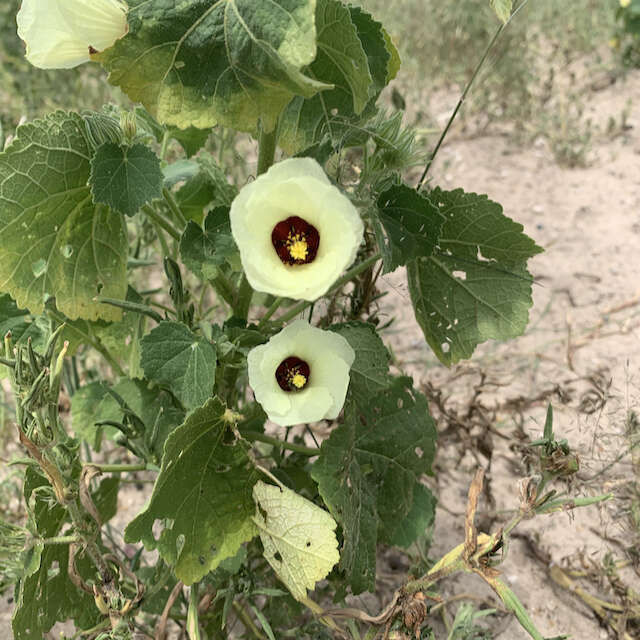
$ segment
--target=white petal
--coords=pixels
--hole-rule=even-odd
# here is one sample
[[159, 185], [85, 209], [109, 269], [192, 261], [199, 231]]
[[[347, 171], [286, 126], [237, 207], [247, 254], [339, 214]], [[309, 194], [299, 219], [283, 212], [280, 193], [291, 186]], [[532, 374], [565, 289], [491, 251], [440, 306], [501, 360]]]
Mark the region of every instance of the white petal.
[[322, 168], [317, 161], [311, 158], [290, 158], [272, 165], [264, 175], [259, 177], [265, 182], [270, 181], [279, 182], [293, 178], [304, 176], [308, 176], [324, 182], [329, 185], [330, 182]]
[[17, 15], [18, 35], [27, 45], [26, 57], [32, 65], [42, 68], [70, 68], [90, 60], [89, 47], [99, 51], [110, 47], [119, 38], [127, 33], [126, 5], [118, 0], [24, 0]]
[[[250, 284], [256, 290], [296, 299], [315, 300], [323, 295], [355, 258], [363, 236], [364, 226], [356, 209], [346, 196], [331, 184], [317, 162], [308, 158], [295, 158], [278, 163], [252, 183], [243, 188], [232, 204], [230, 216], [233, 236], [239, 248], [243, 266]], [[320, 246], [315, 260], [311, 264], [290, 266], [282, 263], [271, 242], [271, 234], [276, 224], [291, 216], [299, 216], [317, 228], [320, 235]]]
[[[249, 381], [256, 398], [272, 421], [282, 426], [313, 422], [323, 419], [336, 419], [343, 406], [349, 383], [349, 370], [355, 358], [355, 353], [346, 340], [338, 334], [313, 327], [302, 319], [290, 324], [268, 342], [251, 350], [248, 356]], [[280, 363], [289, 356], [296, 356], [306, 361], [310, 368], [309, 385], [299, 392], [288, 392], [281, 389], [275, 377], [276, 370]]]

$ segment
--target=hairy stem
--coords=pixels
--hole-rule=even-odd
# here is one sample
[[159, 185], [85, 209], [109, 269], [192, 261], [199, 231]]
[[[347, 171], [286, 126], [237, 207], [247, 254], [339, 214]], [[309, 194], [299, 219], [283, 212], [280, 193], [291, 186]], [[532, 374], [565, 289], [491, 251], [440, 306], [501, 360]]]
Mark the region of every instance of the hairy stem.
[[159, 214], [149, 205], [144, 205], [141, 210], [154, 222], [158, 225], [177, 241], [179, 241], [181, 236], [180, 232], [167, 220]]
[[165, 202], [176, 219], [179, 223], [182, 228], [186, 227], [187, 221], [175, 198], [173, 194], [167, 187], [163, 187], [163, 197]]
[[105, 464], [90, 462], [83, 462], [81, 465], [95, 467], [103, 472], [110, 473], [124, 473], [148, 470], [157, 470], [156, 466], [145, 463], [133, 464]]
[[285, 299], [281, 297], [277, 297], [268, 309], [260, 320], [258, 325], [258, 329], [262, 329], [266, 323], [273, 315], [277, 310]]

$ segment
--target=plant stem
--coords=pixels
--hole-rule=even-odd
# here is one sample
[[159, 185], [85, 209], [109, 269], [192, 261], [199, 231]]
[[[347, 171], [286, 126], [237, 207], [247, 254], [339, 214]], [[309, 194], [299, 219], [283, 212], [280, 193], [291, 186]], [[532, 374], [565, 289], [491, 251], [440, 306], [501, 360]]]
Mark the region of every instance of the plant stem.
[[151, 220], [155, 222], [170, 235], [177, 241], [179, 241], [181, 236], [180, 232], [168, 221], [156, 212], [152, 207], [148, 205], [143, 205], [142, 210]]
[[167, 187], [163, 187], [163, 191], [162, 191], [165, 202], [177, 220], [183, 228], [187, 226], [187, 220], [184, 215], [179, 206], [173, 194]]
[[486, 48], [471, 77], [464, 89], [462, 94], [439, 139], [434, 150], [429, 159], [416, 188], [417, 192], [421, 189], [428, 173], [443, 142], [447, 135], [451, 126], [467, 96], [474, 82], [494, 45], [506, 27], [525, 4], [527, 4], [528, 0], [524, 0], [513, 12], [511, 16], [507, 22], [501, 24]]
[[260, 320], [258, 325], [258, 329], [262, 329], [266, 323], [273, 315], [277, 310], [285, 299], [281, 297], [277, 297], [268, 309]]
[[267, 638], [260, 632], [247, 612], [244, 607], [234, 600], [232, 605], [234, 610], [236, 614], [240, 619], [242, 623], [245, 627], [247, 631], [251, 632], [254, 637], [259, 640], [267, 640]]
[[246, 320], [248, 316], [248, 313], [253, 295], [253, 290], [246, 277], [247, 276], [243, 274], [241, 282], [237, 293], [236, 302], [234, 306], [234, 315], [239, 318]]
[[308, 456], [317, 456], [320, 452], [319, 448], [307, 447], [305, 446], [287, 442], [275, 437], [258, 432], [244, 432], [243, 435], [249, 440], [253, 442], [257, 441], [262, 442]]
[[[327, 293], [329, 295], [340, 289], [347, 283], [359, 275], [381, 258], [381, 253], [376, 253], [346, 272], [342, 277], [337, 280]], [[277, 321], [283, 324], [290, 320], [310, 306], [315, 302], [311, 301], [301, 301], [281, 316]]]
[[39, 539], [34, 539], [31, 546], [37, 543], [41, 543], [45, 545], [60, 545], [69, 544], [80, 541], [79, 537], [75, 535], [70, 535], [66, 536], [59, 536], [47, 538]]
[[166, 240], [163, 232], [158, 223], [152, 220], [153, 225], [157, 236], [160, 242], [161, 246], [164, 256], [172, 256], [170, 251]]
[[126, 311], [148, 316], [155, 321], [159, 323], [163, 321], [164, 319], [159, 313], [147, 305], [120, 299], [96, 296], [95, 301], [120, 308]]
[[91, 466], [96, 468], [103, 472], [110, 473], [122, 473], [149, 470], [156, 470], [155, 466], [146, 463], [132, 464], [105, 464], [90, 462], [82, 462], [83, 466]]
[[274, 130], [268, 133], [261, 131], [259, 141], [259, 153], [257, 171], [257, 175], [264, 173], [270, 168], [274, 161], [277, 143], [277, 126]]

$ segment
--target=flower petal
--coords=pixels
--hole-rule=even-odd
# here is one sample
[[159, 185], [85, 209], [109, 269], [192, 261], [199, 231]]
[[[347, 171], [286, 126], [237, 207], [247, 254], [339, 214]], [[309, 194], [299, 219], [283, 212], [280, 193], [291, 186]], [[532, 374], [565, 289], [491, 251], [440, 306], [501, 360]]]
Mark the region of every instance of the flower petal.
[[17, 15], [18, 35], [27, 44], [26, 59], [35, 66], [44, 69], [57, 68], [71, 68], [90, 60], [90, 47], [98, 51], [106, 49], [127, 32], [127, 6], [118, 0], [24, 0]]
[[[355, 258], [364, 233], [364, 226], [356, 209], [347, 197], [332, 185], [316, 161], [308, 158], [295, 158], [278, 163], [252, 183], [243, 188], [232, 204], [230, 216], [233, 236], [239, 248], [244, 269], [251, 286], [256, 290], [294, 299], [315, 300], [323, 295]], [[318, 230], [320, 237], [320, 245], [315, 259], [311, 263], [288, 265], [281, 261], [272, 244], [271, 235], [276, 224], [292, 216], [300, 217]]]
[[[349, 384], [349, 370], [355, 358], [355, 353], [346, 340], [338, 334], [313, 327], [302, 319], [290, 324], [266, 343], [252, 349], [248, 356], [249, 381], [256, 398], [272, 421], [282, 426], [313, 422], [324, 419], [335, 419], [342, 409]], [[274, 373], [283, 361], [292, 356], [299, 358], [308, 364], [310, 372], [308, 385], [300, 391], [286, 391], [279, 386]]]

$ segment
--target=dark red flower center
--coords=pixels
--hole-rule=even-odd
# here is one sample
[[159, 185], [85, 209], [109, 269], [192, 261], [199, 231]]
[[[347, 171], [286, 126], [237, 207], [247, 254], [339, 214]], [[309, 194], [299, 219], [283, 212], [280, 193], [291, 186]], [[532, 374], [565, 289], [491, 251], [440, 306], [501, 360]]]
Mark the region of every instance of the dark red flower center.
[[307, 362], [295, 356], [290, 356], [283, 360], [276, 370], [275, 375], [277, 382], [281, 389], [288, 392], [293, 392], [300, 391], [305, 388], [308, 383], [310, 374], [310, 368]]
[[303, 219], [297, 216], [292, 216], [277, 223], [273, 229], [271, 237], [273, 246], [277, 254], [283, 263], [289, 265], [298, 265], [311, 263], [316, 258], [320, 241], [320, 237], [317, 229]]

